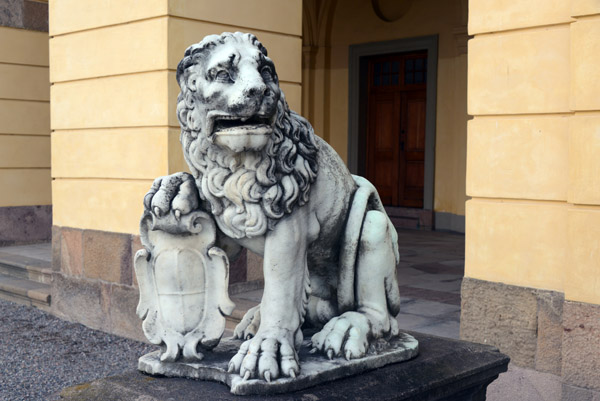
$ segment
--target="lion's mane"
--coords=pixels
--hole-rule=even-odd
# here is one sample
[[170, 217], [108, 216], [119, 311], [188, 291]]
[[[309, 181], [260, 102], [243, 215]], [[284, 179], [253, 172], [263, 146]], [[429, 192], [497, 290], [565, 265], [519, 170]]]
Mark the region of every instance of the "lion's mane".
[[[254, 35], [236, 32], [209, 36], [199, 43], [189, 47], [177, 70], [177, 77], [181, 90], [178, 98], [177, 113], [181, 128], [181, 140], [185, 159], [195, 177], [201, 198], [209, 204], [220, 228], [228, 237], [237, 238], [261, 236], [274, 226], [284, 215], [292, 213], [295, 208], [308, 202], [311, 186], [317, 175], [318, 148], [311, 125], [302, 117], [290, 110], [282, 91], [277, 106], [277, 113], [274, 131], [265, 147], [259, 151], [248, 151], [241, 154], [233, 154], [214, 144], [207, 137], [208, 133], [203, 133], [200, 124], [192, 118], [196, 102], [201, 100], [193, 94], [197, 88], [190, 88], [183, 77], [185, 69], [200, 62], [214, 48], [229, 41], [244, 41], [254, 46], [266, 57], [267, 51]], [[278, 82], [276, 74], [274, 79]]]

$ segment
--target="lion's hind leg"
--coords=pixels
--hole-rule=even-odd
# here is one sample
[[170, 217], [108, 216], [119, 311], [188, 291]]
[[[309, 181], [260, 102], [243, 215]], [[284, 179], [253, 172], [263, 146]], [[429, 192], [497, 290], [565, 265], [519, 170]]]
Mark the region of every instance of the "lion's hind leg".
[[392, 229], [385, 213], [378, 211], [369, 211], [366, 215], [362, 230], [356, 268], [356, 292], [355, 296], [356, 310], [346, 312], [327, 323], [323, 329], [312, 337], [313, 347], [327, 354], [330, 359], [334, 356], [342, 356], [349, 359], [362, 357], [366, 354], [369, 342], [376, 339], [398, 334], [398, 326], [395, 317], [399, 309], [399, 295], [396, 274], [396, 256], [393, 247], [397, 246], [389, 230]]

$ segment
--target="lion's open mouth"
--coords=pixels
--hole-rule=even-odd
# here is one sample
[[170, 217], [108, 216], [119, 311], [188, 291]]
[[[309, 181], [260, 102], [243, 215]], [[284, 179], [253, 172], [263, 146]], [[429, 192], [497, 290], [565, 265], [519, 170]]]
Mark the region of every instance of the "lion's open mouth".
[[261, 117], [257, 115], [247, 118], [225, 115], [216, 116], [213, 121], [212, 133], [219, 135], [222, 134], [228, 135], [269, 134], [272, 132], [272, 122], [270, 118]]
[[271, 117], [267, 117], [256, 115], [249, 117], [244, 117], [236, 116], [217, 111], [210, 111], [207, 116], [207, 130], [210, 140], [220, 146], [228, 149], [236, 153], [249, 150], [257, 150], [261, 149], [265, 146], [274, 130], [275, 114]]

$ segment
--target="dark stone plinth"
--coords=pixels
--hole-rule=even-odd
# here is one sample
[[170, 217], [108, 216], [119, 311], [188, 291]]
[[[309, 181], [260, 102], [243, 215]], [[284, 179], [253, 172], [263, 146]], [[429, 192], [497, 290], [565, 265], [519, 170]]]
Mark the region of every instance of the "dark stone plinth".
[[344, 378], [292, 393], [272, 396], [237, 396], [230, 393], [228, 387], [219, 383], [176, 378], [159, 378], [145, 375], [133, 370], [123, 374], [68, 388], [61, 393], [62, 400], [130, 400], [134, 399], [153, 400], [261, 400], [265, 399], [276, 400], [304, 399], [317, 400], [438, 400], [449, 401], [453, 400], [474, 401], [485, 400], [486, 388], [501, 373], [507, 370], [509, 358], [493, 347], [410, 332], [419, 342], [419, 356], [409, 361], [390, 365], [355, 376]]

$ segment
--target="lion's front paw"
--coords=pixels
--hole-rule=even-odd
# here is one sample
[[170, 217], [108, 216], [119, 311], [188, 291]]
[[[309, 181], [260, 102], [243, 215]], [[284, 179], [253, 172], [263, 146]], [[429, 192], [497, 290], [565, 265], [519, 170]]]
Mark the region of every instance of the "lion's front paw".
[[229, 373], [238, 372], [246, 380], [250, 378], [261, 378], [267, 381], [275, 380], [281, 376], [286, 376], [294, 378], [299, 374], [300, 368], [296, 351], [294, 347], [293, 335], [289, 331], [276, 329], [272, 330], [259, 331], [254, 338], [246, 341], [242, 344], [237, 354], [233, 357], [229, 363]]
[[320, 351], [326, 354], [330, 360], [335, 356], [343, 356], [348, 360], [362, 357], [366, 354], [368, 347], [368, 337], [370, 330], [368, 318], [364, 314], [357, 312], [346, 312], [340, 316], [333, 318], [325, 325], [321, 331], [312, 336], [311, 340], [313, 348], [312, 352]]
[[145, 209], [151, 212], [155, 217], [160, 218], [172, 212], [178, 221], [181, 215], [187, 214], [199, 207], [199, 196], [194, 177], [188, 173], [182, 172], [162, 177], [155, 179], [151, 188], [144, 198], [144, 203]]

